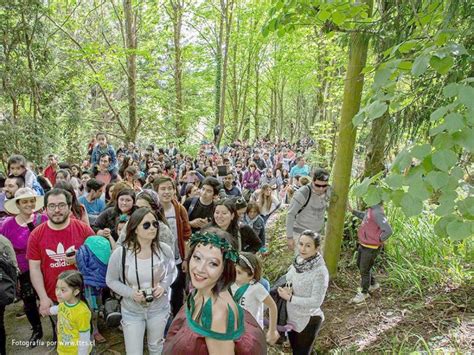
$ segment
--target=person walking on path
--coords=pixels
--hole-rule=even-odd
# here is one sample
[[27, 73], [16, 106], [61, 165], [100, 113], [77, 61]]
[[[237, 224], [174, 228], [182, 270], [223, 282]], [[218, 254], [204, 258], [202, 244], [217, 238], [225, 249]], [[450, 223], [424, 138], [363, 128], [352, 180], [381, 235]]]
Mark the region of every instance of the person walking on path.
[[310, 230], [305, 230], [301, 235], [298, 241], [298, 253], [286, 275], [287, 286], [278, 288], [278, 293], [280, 297], [287, 301], [287, 305], [288, 323], [292, 324], [294, 328], [288, 335], [294, 355], [311, 355], [316, 337], [324, 320], [324, 314], [321, 309], [329, 283], [329, 274], [322, 256], [320, 253], [320, 235]]
[[368, 208], [366, 212], [357, 211], [348, 206], [348, 209], [353, 215], [362, 220], [361, 224], [358, 231], [358, 250], [357, 265], [360, 271], [361, 277], [361, 288], [354, 298], [351, 299], [351, 303], [359, 304], [363, 302], [370, 296], [368, 291], [374, 291], [380, 287], [373, 276], [371, 271], [378, 255], [383, 244], [392, 233], [392, 229], [385, 215], [382, 202]]
[[286, 236], [289, 250], [294, 250], [295, 239], [305, 230], [312, 230], [323, 235], [325, 224], [325, 213], [329, 203], [331, 192], [330, 186], [328, 182], [329, 178], [329, 173], [324, 169], [319, 168], [314, 171], [312, 183], [302, 187], [297, 190], [294, 195], [289, 206], [286, 222]]

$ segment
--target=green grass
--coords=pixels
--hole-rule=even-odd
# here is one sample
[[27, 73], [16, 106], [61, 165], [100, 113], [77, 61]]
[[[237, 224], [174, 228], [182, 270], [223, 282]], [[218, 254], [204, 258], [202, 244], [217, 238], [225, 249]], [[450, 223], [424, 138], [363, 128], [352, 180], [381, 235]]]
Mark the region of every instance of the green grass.
[[469, 238], [463, 241], [455, 241], [437, 236], [434, 232], [434, 227], [437, 217], [429, 214], [424, 214], [411, 218], [406, 218], [399, 209], [391, 209], [388, 218], [395, 233], [389, 238], [386, 247], [386, 268], [388, 275], [388, 280], [392, 286], [407, 295], [414, 294], [421, 296], [434, 287], [448, 284], [453, 288], [469, 282], [472, 277], [470, 270], [472, 265], [472, 255], [473, 239]]

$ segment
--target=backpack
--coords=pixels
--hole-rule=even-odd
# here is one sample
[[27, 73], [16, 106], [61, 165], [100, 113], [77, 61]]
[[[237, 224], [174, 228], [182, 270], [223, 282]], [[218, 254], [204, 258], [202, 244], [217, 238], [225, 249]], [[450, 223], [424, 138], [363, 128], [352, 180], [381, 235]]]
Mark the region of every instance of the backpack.
[[309, 190], [309, 194], [305, 203], [299, 210], [296, 215], [296, 216], [298, 215], [305, 209], [309, 202], [311, 198], [312, 192], [311, 186], [310, 185], [306, 185]]
[[0, 252], [0, 306], [5, 306], [11, 304], [15, 299], [16, 295], [17, 273], [17, 269], [15, 265], [11, 261], [8, 255], [4, 252]]
[[193, 197], [191, 201], [190, 205], [188, 209], [188, 217], [190, 217], [199, 199], [199, 197]]

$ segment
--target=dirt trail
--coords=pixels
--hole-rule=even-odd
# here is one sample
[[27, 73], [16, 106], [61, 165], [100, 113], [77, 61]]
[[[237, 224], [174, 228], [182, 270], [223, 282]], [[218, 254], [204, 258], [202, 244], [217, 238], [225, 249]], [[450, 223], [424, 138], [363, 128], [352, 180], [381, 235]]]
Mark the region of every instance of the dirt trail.
[[[387, 352], [406, 353], [417, 350], [422, 351], [441, 351], [447, 353], [470, 353], [474, 348], [473, 288], [457, 288], [443, 286], [424, 297], [407, 297], [401, 292], [390, 288], [383, 273], [376, 275], [383, 287], [374, 293], [367, 303], [361, 306], [349, 305], [348, 300], [353, 297], [359, 281], [358, 272], [351, 263], [352, 253], [345, 253], [341, 261], [341, 270], [336, 280], [332, 281], [322, 308], [326, 318], [317, 340], [316, 349], [321, 353], [336, 351], [343, 353], [352, 353], [356, 352], [375, 353]], [[15, 314], [21, 309], [21, 302], [7, 307], [5, 318], [7, 337], [8, 354], [55, 354], [48, 349], [46, 342], [51, 340], [51, 326], [48, 319], [43, 319], [44, 339], [45, 344], [30, 351], [18, 342], [27, 340], [31, 333], [27, 318], [16, 319]], [[284, 232], [282, 215], [280, 218], [274, 218], [269, 229], [270, 253], [264, 260], [266, 276], [272, 280], [284, 273], [291, 259], [291, 254], [287, 251], [285, 239], [281, 238]], [[96, 347], [96, 354], [125, 354], [122, 331], [116, 329], [108, 329], [102, 326], [102, 332], [108, 341]], [[269, 349], [269, 354], [281, 354], [283, 349], [280, 345]]]

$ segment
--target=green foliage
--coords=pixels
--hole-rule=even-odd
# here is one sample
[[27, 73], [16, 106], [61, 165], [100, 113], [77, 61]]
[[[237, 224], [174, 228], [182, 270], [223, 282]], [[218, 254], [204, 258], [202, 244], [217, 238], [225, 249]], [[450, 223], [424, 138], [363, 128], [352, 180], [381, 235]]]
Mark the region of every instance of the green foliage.
[[[471, 282], [469, 273], [467, 269], [472, 262], [473, 240], [453, 241], [447, 238], [441, 238], [435, 233], [437, 229], [433, 227], [439, 219], [426, 213], [419, 214], [415, 217], [407, 219], [398, 208], [387, 208], [389, 221], [395, 234], [388, 239], [386, 247], [388, 280], [392, 285], [407, 295], [414, 294], [421, 296], [442, 285], [448, 283], [454, 286], [467, 285]], [[463, 228], [457, 224], [449, 228]], [[459, 235], [459, 231], [455, 231], [454, 235]]]
[[[427, 107], [421, 109], [421, 113], [413, 113], [423, 119], [415, 124], [420, 126], [424, 120], [428, 138], [417, 136], [417, 143], [406, 146], [398, 153], [390, 167], [390, 174], [370, 190], [366, 180], [354, 191], [357, 195], [374, 202], [378, 196], [385, 201], [392, 201], [396, 206], [401, 207], [406, 216], [416, 216], [426, 208], [432, 211], [441, 218], [435, 230], [438, 235], [451, 237], [456, 240], [474, 235], [473, 215], [459, 208], [472, 192], [468, 179], [470, 173], [469, 163], [474, 147], [473, 100], [474, 94], [473, 79], [463, 76], [472, 57], [464, 47], [463, 31], [468, 29], [463, 24], [455, 30], [446, 27], [447, 23], [442, 21], [445, 16], [455, 16], [454, 11], [458, 11], [459, 18], [464, 8], [453, 9], [440, 2], [438, 7], [424, 7], [420, 10], [418, 22], [413, 32], [414, 37], [395, 44], [384, 52], [385, 60], [378, 65], [373, 76], [373, 83], [367, 95], [366, 104], [353, 119], [354, 124], [360, 126], [365, 122], [380, 118], [386, 111], [395, 119], [399, 119], [410, 112], [412, 105], [422, 97], [429, 97], [426, 90], [413, 90], [418, 81], [433, 81], [437, 88], [435, 93]], [[461, 161], [462, 157], [467, 157], [467, 166]], [[407, 120], [402, 118], [408, 124], [413, 124]], [[434, 32], [433, 36], [426, 35]], [[375, 194], [374, 189], [380, 192]]]
[[[461, 92], [468, 91], [472, 88], [466, 84], [460, 83], [455, 86], [451, 84], [443, 90], [445, 97], [451, 101], [447, 106], [439, 108], [431, 114], [431, 120], [439, 124], [429, 132], [434, 137], [433, 144], [421, 144], [413, 146], [410, 150], [402, 153], [394, 163], [392, 167], [393, 173], [387, 177], [386, 182], [393, 192], [398, 191], [404, 186], [409, 188], [403, 191], [404, 195], [399, 205], [408, 217], [421, 212], [422, 203], [432, 196], [437, 196], [431, 202], [437, 207], [435, 213], [441, 218], [437, 225], [436, 233], [440, 235], [447, 235], [453, 239], [463, 239], [474, 235], [474, 216], [471, 211], [465, 208], [470, 200], [471, 188], [464, 180], [464, 170], [458, 164], [458, 159], [464, 150], [469, 154], [473, 152], [471, 143], [474, 139], [474, 135], [471, 135], [473, 126], [469, 119], [473, 111], [459, 97]], [[405, 180], [400, 176], [400, 172], [404, 172]], [[463, 131], [466, 126], [468, 131]]]

